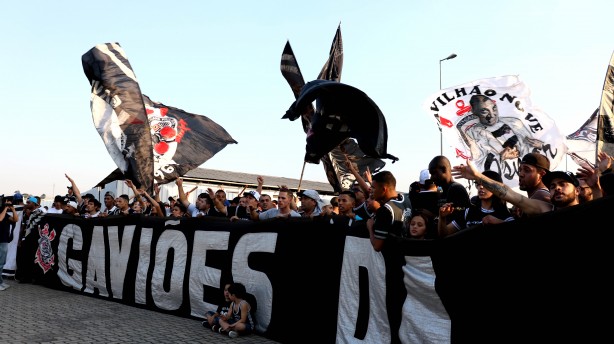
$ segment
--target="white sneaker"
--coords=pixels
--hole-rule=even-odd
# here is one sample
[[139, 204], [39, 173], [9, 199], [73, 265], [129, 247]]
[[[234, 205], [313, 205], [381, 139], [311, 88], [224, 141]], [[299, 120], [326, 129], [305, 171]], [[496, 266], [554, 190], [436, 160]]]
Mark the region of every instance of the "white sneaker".
[[237, 338], [239, 336], [238, 332], [234, 331], [229, 331], [228, 336], [231, 338]]
[[8, 284], [0, 284], [0, 291], [3, 291], [10, 287]]

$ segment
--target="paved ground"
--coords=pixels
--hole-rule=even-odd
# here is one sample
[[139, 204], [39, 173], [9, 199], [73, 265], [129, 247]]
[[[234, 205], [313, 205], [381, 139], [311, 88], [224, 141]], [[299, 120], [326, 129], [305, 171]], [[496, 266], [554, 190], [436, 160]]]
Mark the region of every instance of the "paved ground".
[[245, 336], [233, 339], [203, 328], [200, 320], [190, 319], [125, 305], [120, 303], [64, 291], [60, 291], [33, 284], [19, 284], [17, 281], [5, 278], [5, 282], [11, 286], [4, 291], [0, 291], [0, 343], [20, 344], [25, 343], [157, 343], [255, 343], [262, 344], [279, 343], [257, 335]]

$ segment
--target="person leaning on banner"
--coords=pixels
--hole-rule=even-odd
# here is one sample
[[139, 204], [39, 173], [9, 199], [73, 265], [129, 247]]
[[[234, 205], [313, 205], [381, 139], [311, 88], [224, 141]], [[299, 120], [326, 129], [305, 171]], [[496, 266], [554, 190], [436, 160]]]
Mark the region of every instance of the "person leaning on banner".
[[227, 216], [231, 222], [242, 220], [253, 220], [254, 216], [259, 214], [258, 203], [260, 196], [259, 191], [251, 190], [244, 193], [242, 197], [245, 197], [245, 206], [228, 207]]
[[[502, 200], [489, 190], [482, 185], [477, 185], [479, 204], [472, 204], [467, 208], [457, 210], [451, 203], [445, 204], [439, 209], [438, 235], [440, 238], [444, 238], [463, 229], [480, 224], [491, 225], [515, 220], [507, 207], [506, 202]], [[494, 171], [488, 170], [481, 173], [485, 176], [499, 183], [503, 182], [501, 175]], [[444, 220], [455, 211], [461, 211], [462, 215], [451, 221]]]
[[303, 218], [304, 217], [311, 218], [309, 217], [319, 216], [321, 213], [323, 203], [317, 191], [313, 190], [304, 190], [297, 193], [301, 203], [299, 212]]
[[66, 204], [66, 206], [63, 214], [66, 214], [76, 216], [80, 216], [79, 208], [78, 204], [74, 201], [68, 201]]
[[254, 209], [250, 209], [251, 219], [255, 221], [265, 220], [269, 219], [278, 218], [301, 217], [301, 215], [296, 211], [291, 208], [294, 197], [292, 191], [285, 186], [280, 186], [278, 194], [278, 207], [269, 209], [265, 211], [259, 213]]
[[[573, 173], [564, 171], [550, 171], [545, 174], [543, 178], [543, 182], [549, 189], [551, 197], [551, 203], [536, 199], [531, 199], [516, 192], [506, 185], [488, 178], [478, 171], [473, 162], [467, 159], [465, 164], [452, 167], [452, 175], [458, 177], [476, 181], [476, 183], [491, 191], [496, 196], [516, 206], [526, 214], [530, 216], [539, 214], [579, 204], [579, 181]], [[599, 173], [589, 167], [581, 167], [578, 171], [581, 176], [586, 179], [588, 184], [592, 187], [596, 186], [599, 192], [594, 192], [595, 199], [601, 197], [598, 178]]]
[[[205, 216], [205, 210], [206, 206], [205, 203], [205, 199], [210, 196], [206, 193], [200, 193], [196, 199], [195, 204], [190, 203], [188, 199], [188, 194], [184, 191], [182, 178], [176, 178], [175, 182], [177, 186], [179, 195], [179, 202], [187, 209], [187, 213], [192, 217], [198, 217]], [[170, 208], [173, 209], [173, 206]]]
[[366, 223], [369, 234], [370, 242], [374, 250], [382, 253], [385, 263], [386, 306], [388, 310], [391, 338], [391, 343], [401, 343], [398, 335], [401, 324], [401, 317], [403, 302], [407, 294], [403, 280], [403, 267], [405, 263], [405, 259], [396, 239], [401, 238], [412, 213], [412, 206], [408, 194], [396, 192], [396, 179], [390, 171], [380, 171], [372, 176], [372, 196], [380, 205], [373, 218], [368, 218]]

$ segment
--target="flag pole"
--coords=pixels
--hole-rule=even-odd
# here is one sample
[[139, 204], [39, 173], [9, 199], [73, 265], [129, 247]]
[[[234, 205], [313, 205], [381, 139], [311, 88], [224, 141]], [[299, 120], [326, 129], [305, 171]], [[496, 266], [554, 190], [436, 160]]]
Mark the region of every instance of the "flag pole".
[[300, 192], [301, 188], [301, 185], [306, 164], [306, 161], [304, 161], [301, 173], [299, 182], [297, 190], [297, 193]]

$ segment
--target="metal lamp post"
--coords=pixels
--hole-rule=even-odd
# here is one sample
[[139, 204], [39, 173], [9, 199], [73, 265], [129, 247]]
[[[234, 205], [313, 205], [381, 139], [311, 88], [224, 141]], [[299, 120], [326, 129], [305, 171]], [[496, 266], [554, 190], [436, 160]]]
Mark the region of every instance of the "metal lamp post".
[[[454, 58], [458, 56], [457, 55], [453, 53], [447, 57], [443, 59], [439, 60], [439, 83], [440, 91], [442, 88], [442, 82], [441, 63], [442, 61], [449, 60]], [[443, 155], [443, 137], [441, 125], [441, 121], [438, 117], [439, 121], [440, 139], [440, 155]]]

